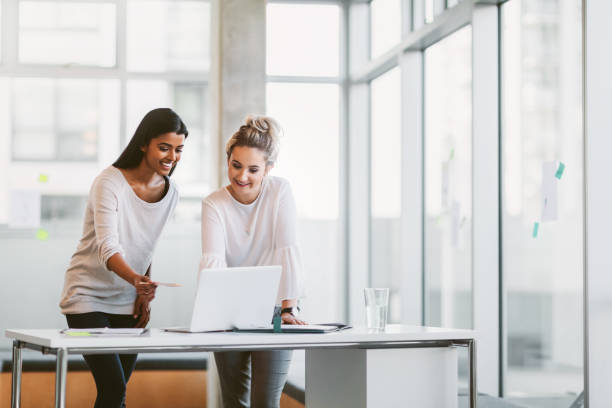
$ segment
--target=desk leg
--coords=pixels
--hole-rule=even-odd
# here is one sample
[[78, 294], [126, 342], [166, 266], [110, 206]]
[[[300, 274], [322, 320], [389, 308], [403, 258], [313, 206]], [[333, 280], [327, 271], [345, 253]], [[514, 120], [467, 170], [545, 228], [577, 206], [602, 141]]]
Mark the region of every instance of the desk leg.
[[470, 408], [476, 408], [477, 404], [477, 392], [476, 369], [476, 343], [473, 339], [468, 342], [468, 349], [470, 369], [469, 387], [470, 391]]
[[66, 348], [61, 348], [57, 350], [56, 361], [55, 395], [55, 408], [65, 408], [66, 404], [66, 386], [67, 372], [68, 354]]
[[11, 408], [19, 408], [21, 405], [21, 391], [22, 369], [22, 356], [23, 342], [15, 340], [13, 343], [12, 358], [12, 381]]

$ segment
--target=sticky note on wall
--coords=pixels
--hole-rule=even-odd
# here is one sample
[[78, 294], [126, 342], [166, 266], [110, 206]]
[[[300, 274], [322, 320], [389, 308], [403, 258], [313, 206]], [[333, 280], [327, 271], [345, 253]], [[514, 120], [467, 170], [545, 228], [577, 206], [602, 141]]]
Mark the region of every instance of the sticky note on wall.
[[41, 214], [41, 195], [39, 191], [35, 190], [11, 190], [9, 194], [9, 220], [8, 224], [9, 228], [37, 228], [40, 226]]
[[560, 162], [559, 163], [557, 170], [555, 174], [555, 177], [560, 180], [563, 174], [565, 167], [564, 163]]
[[539, 222], [534, 222], [533, 230], [532, 232], [532, 236], [533, 238], [537, 238], [538, 233], [539, 229]]

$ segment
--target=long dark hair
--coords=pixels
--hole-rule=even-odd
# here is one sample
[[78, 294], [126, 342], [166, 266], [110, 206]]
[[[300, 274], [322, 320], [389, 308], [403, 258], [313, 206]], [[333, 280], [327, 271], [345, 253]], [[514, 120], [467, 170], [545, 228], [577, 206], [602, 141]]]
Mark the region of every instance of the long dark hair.
[[[128, 169], [137, 167], [144, 157], [144, 153], [141, 148], [148, 145], [152, 139], [166, 133], [173, 132], [184, 135], [186, 139], [188, 135], [188, 131], [182, 119], [171, 108], [160, 108], [149, 111], [142, 119], [129, 143], [119, 157], [113, 164], [115, 168]], [[176, 166], [174, 166], [169, 173], [169, 177], [172, 174]]]

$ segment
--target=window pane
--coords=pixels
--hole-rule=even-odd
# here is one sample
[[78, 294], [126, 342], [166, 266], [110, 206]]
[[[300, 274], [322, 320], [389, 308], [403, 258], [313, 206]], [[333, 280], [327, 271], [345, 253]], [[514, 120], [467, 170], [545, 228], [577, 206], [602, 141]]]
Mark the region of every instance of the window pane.
[[111, 107], [117, 104], [117, 82], [113, 80], [67, 79], [27, 78], [13, 80], [13, 124], [12, 128], [13, 142], [13, 160], [53, 160], [76, 161], [96, 161], [98, 157], [98, 145], [100, 132], [105, 125], [102, 118], [111, 116], [117, 120], [116, 116], [109, 112], [116, 110]]
[[373, 0], [371, 4], [371, 58], [373, 59], [381, 55], [400, 42], [401, 36], [401, 0]]
[[146, 113], [153, 109], [163, 107], [170, 107], [183, 119], [190, 134], [186, 140], [180, 163], [172, 177], [179, 182], [188, 183], [210, 183], [207, 164], [212, 153], [210, 146], [210, 141], [205, 132], [206, 128], [205, 106], [206, 96], [206, 88], [205, 84], [183, 83], [174, 83], [158, 80], [129, 80], [127, 84], [127, 113], [126, 144], [133, 135], [138, 125]]
[[[538, 0], [512, 0], [502, 5], [502, 162], [503, 166], [502, 213], [502, 254], [506, 304], [506, 375], [504, 388], [507, 397], [518, 399], [521, 406], [570, 406], [583, 387], [583, 202], [583, 163], [581, 6], [581, 0], [542, 1]], [[554, 178], [560, 162], [567, 166], [560, 179]], [[538, 232], [533, 231], [537, 221]]]
[[304, 264], [307, 297], [303, 299], [304, 311], [307, 320], [314, 321], [343, 320], [343, 299], [341, 295], [343, 285], [340, 253], [339, 208], [339, 116], [340, 86], [332, 84], [267, 83], [267, 113], [279, 121], [284, 130], [278, 162], [271, 174], [289, 179], [296, 201], [299, 219], [298, 234]]
[[389, 287], [390, 295], [388, 318], [389, 322], [396, 323], [400, 321], [400, 280], [401, 274], [400, 253], [401, 182], [401, 126], [400, 113], [401, 99], [400, 72], [399, 68], [395, 68], [372, 81], [371, 86], [371, 220], [371, 285], [375, 287]]
[[27, 64], [67, 64], [109, 67], [114, 66], [116, 62], [116, 9], [114, 4], [108, 3], [102, 3], [34, 1], [21, 1], [19, 7], [19, 62]]
[[424, 262], [426, 291], [425, 296], [426, 325], [471, 329], [472, 325], [472, 135], [471, 122], [472, 118], [471, 81], [472, 73], [471, 54], [471, 26], [467, 26], [425, 50], [425, 258]]
[[175, 71], [208, 71], [210, 64], [210, 3], [201, 1], [139, 0], [132, 0], [127, 3], [127, 68], [131, 71], [152, 72]]
[[267, 9], [267, 75], [325, 76], [339, 76], [340, 7], [334, 5], [276, 4], [268, 4]]

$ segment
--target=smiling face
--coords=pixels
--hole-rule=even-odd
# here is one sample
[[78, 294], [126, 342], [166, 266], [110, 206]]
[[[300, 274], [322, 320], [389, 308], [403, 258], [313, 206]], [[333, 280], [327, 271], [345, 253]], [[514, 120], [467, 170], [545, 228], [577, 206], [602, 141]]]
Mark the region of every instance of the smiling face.
[[143, 147], [142, 150], [144, 153], [143, 161], [145, 165], [157, 173], [162, 176], [168, 176], [173, 167], [177, 164], [181, 157], [185, 139], [184, 135], [173, 132], [169, 132], [161, 135], [150, 140], [149, 144]]
[[252, 202], [256, 199], [260, 192], [263, 179], [267, 174], [271, 166], [267, 164], [265, 154], [259, 148], [244, 146], [237, 146], [232, 149], [232, 152], [228, 160], [228, 167], [229, 191], [235, 199], [244, 204], [248, 204]]

